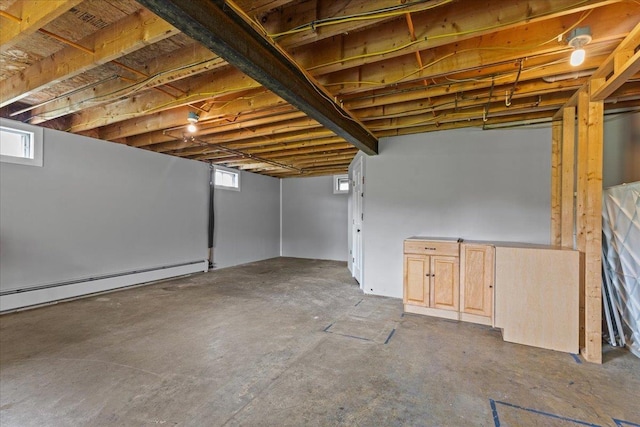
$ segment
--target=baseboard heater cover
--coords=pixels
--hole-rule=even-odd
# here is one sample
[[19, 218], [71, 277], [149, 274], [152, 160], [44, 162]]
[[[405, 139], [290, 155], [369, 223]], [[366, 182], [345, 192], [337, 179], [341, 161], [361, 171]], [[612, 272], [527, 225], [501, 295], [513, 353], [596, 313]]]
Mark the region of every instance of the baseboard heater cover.
[[8, 290], [0, 293], [0, 313], [11, 311], [23, 308], [45, 304], [80, 296], [102, 292], [179, 276], [199, 272], [208, 272], [208, 260], [203, 260], [174, 265], [101, 276], [87, 279], [75, 280], [21, 289]]

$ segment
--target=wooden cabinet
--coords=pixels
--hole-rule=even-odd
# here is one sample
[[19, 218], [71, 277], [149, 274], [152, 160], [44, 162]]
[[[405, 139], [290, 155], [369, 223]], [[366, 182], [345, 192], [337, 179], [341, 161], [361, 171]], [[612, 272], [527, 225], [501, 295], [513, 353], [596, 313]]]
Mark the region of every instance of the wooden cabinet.
[[460, 304], [461, 320], [492, 325], [494, 292], [494, 281], [495, 249], [492, 245], [484, 244], [470, 244], [462, 243], [460, 249]]
[[457, 257], [447, 256], [430, 256], [418, 254], [405, 254], [404, 259], [404, 303], [426, 307], [430, 307], [447, 310], [458, 310], [459, 294], [459, 263]]
[[404, 308], [405, 312], [491, 325], [502, 330], [504, 340], [512, 342], [574, 353], [578, 352], [579, 312], [579, 272], [580, 254], [576, 251], [541, 245], [472, 241], [460, 243], [453, 239], [439, 239], [414, 237], [404, 241]]
[[405, 311], [421, 314], [435, 315], [448, 318], [457, 319], [459, 307], [459, 243], [454, 240], [431, 240], [409, 239], [404, 242], [404, 297]]
[[494, 248], [492, 244], [460, 243], [455, 239], [433, 239], [411, 238], [404, 241], [404, 299], [405, 311], [418, 314], [422, 314], [491, 325], [493, 320], [494, 278]]

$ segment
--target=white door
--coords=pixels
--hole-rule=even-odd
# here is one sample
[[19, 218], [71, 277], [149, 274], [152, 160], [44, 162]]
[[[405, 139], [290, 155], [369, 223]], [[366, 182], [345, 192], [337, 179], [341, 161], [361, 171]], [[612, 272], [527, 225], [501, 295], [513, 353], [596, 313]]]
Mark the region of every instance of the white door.
[[363, 187], [362, 158], [359, 158], [354, 165], [353, 172], [352, 212], [353, 216], [352, 221], [352, 272], [353, 276], [358, 282], [361, 288], [363, 287], [362, 276], [362, 248], [363, 226]]

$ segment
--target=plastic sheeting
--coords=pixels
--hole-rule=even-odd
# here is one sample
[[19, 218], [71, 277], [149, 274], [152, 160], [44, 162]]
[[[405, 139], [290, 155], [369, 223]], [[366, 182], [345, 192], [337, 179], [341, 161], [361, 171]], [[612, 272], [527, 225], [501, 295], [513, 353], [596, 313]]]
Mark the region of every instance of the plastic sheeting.
[[627, 344], [632, 353], [640, 358], [640, 182], [613, 187], [605, 190], [603, 196], [603, 268], [605, 277], [603, 283], [605, 294], [610, 300], [611, 307], [618, 311], [612, 316], [619, 319], [623, 333], [622, 342]]

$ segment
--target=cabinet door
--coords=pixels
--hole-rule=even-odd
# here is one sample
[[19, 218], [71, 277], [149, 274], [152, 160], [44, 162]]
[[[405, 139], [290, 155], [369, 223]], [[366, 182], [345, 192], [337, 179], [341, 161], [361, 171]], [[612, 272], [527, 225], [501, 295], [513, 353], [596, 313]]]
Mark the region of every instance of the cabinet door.
[[458, 311], [459, 305], [459, 260], [457, 257], [439, 256], [432, 256], [430, 261], [431, 285], [430, 306], [435, 308]]
[[492, 317], [493, 303], [494, 261], [494, 257], [495, 247], [488, 245], [463, 244], [461, 248], [462, 277], [461, 296], [461, 311], [465, 313], [488, 317]]
[[404, 303], [415, 305], [428, 306], [429, 300], [429, 257], [421, 255], [404, 255]]

